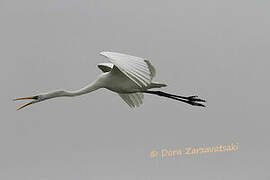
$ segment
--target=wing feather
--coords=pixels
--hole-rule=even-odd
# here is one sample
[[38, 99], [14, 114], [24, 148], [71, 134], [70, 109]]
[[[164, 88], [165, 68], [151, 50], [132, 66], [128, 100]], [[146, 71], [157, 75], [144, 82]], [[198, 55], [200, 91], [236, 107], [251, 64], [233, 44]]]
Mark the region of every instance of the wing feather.
[[146, 87], [150, 85], [152, 80], [155, 75], [155, 69], [148, 60], [146, 60], [142, 58], [124, 54], [113, 52], [101, 52], [100, 54], [108, 58], [110, 62], [114, 65], [123, 73], [134, 82], [141, 87]]
[[139, 105], [139, 102], [134, 94], [131, 94], [130, 96], [136, 107], [140, 106]]
[[119, 93], [119, 95], [131, 108], [138, 107], [143, 103], [143, 99], [144, 97], [143, 93], [137, 93], [125, 94]]
[[119, 92], [119, 95], [129, 106], [131, 108], [135, 107], [134, 103], [132, 101], [129, 96], [125, 94], [120, 94]]
[[96, 66], [99, 66], [97, 67], [103, 71], [101, 72], [107, 72], [111, 71], [114, 65], [111, 63], [100, 63]]

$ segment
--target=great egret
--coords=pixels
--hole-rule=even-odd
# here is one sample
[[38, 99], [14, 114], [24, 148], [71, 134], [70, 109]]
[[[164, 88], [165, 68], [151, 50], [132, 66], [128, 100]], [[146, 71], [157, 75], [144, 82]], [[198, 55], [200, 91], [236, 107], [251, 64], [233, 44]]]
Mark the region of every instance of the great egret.
[[19, 98], [13, 100], [21, 100], [32, 99], [34, 100], [18, 108], [17, 111], [29, 105], [43, 101], [49, 99], [59, 97], [72, 97], [82, 95], [96, 90], [101, 88], [105, 88], [117, 93], [130, 107], [137, 107], [143, 103], [143, 93], [153, 94], [177, 100], [183, 102], [187, 103], [194, 106], [199, 106], [206, 107], [199, 102], [206, 102], [204, 99], [200, 99], [196, 96], [187, 96], [189, 97], [175, 95], [166, 93], [161, 91], [150, 91], [147, 89], [155, 88], [159, 88], [167, 86], [166, 84], [154, 82], [152, 80], [156, 73], [155, 69], [151, 63], [147, 60], [142, 58], [124, 54], [113, 52], [101, 52], [100, 54], [108, 58], [111, 63], [101, 63], [97, 65], [103, 73], [93, 82], [87, 86], [81, 89], [74, 91], [58, 90], [53, 92], [45, 93], [29, 97]]

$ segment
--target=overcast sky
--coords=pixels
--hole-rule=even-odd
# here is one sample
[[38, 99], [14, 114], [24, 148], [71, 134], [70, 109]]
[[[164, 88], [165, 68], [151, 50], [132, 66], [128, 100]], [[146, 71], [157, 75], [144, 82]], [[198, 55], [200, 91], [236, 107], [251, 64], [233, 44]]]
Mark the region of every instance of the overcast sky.
[[[9, 180], [65, 180], [114, 179], [118, 180], [135, 179], [168, 179], [177, 180], [182, 177], [187, 180], [210, 179], [269, 179], [269, 152], [270, 148], [269, 137], [269, 81], [270, 15], [269, 11], [270, 3], [264, 0], [177, 0], [173, 1], [139, 0], [115, 0], [111, 1], [97, 0], [0, 0], [0, 78], [1, 82], [0, 159], [0, 179]], [[139, 108], [131, 109], [116, 94], [104, 89], [83, 96], [72, 98], [61, 98], [47, 101], [30, 106], [20, 111], [15, 110], [22, 103], [12, 102], [13, 98], [35, 95], [39, 93], [60, 89], [74, 90], [82, 87], [93, 81], [100, 72], [95, 64], [108, 61], [98, 53], [103, 50], [120, 52], [146, 58], [156, 67], [157, 73], [155, 80], [168, 84], [164, 91], [180, 95], [198, 95], [208, 101], [208, 108], [193, 107], [186, 104], [152, 95], [146, 94], [144, 104]], [[220, 152], [197, 155], [166, 158], [151, 158], [149, 154], [152, 150], [171, 149], [182, 149], [186, 147], [201, 147], [231, 144], [233, 142], [239, 143], [239, 150], [235, 152]]]

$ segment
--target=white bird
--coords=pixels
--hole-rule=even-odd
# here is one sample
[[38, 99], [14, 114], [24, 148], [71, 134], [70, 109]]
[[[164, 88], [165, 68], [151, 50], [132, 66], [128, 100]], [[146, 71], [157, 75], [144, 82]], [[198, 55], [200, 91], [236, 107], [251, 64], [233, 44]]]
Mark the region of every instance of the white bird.
[[154, 82], [152, 80], [156, 73], [155, 69], [151, 63], [147, 60], [142, 58], [124, 54], [113, 52], [101, 52], [100, 54], [108, 58], [111, 63], [101, 63], [97, 65], [101, 70], [103, 72], [95, 81], [83, 88], [75, 91], [58, 90], [53, 92], [45, 93], [29, 97], [19, 98], [13, 100], [19, 100], [32, 99], [34, 100], [18, 108], [17, 111], [29, 105], [43, 101], [49, 99], [59, 97], [72, 97], [82, 95], [97, 90], [101, 88], [105, 88], [114, 92], [118, 93], [121, 98], [131, 107], [136, 107], [140, 106], [143, 102], [144, 97], [143, 93], [153, 94], [173, 99], [190, 104], [190, 105], [206, 107], [199, 102], [206, 102], [205, 100], [197, 98], [197, 96], [187, 96], [189, 97], [175, 95], [166, 93], [161, 91], [149, 91], [148, 89], [164, 87], [168, 85], [162, 83]]

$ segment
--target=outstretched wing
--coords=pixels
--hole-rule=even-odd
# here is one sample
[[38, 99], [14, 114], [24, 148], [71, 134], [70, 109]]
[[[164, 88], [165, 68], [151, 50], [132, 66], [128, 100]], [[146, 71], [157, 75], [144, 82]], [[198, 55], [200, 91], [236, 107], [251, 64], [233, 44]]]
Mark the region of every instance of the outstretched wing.
[[96, 66], [99, 66], [97, 67], [103, 71], [101, 72], [107, 72], [111, 71], [114, 65], [111, 63], [100, 63]]
[[100, 54], [108, 58], [110, 62], [114, 65], [124, 74], [138, 85], [138, 86], [142, 87], [146, 87], [150, 85], [152, 80], [155, 75], [155, 69], [148, 60], [146, 60], [142, 58], [124, 54], [113, 52], [101, 52]]
[[139, 93], [123, 94], [119, 93], [119, 95], [131, 108], [138, 107], [143, 103], [143, 99], [144, 97], [143, 93]]

